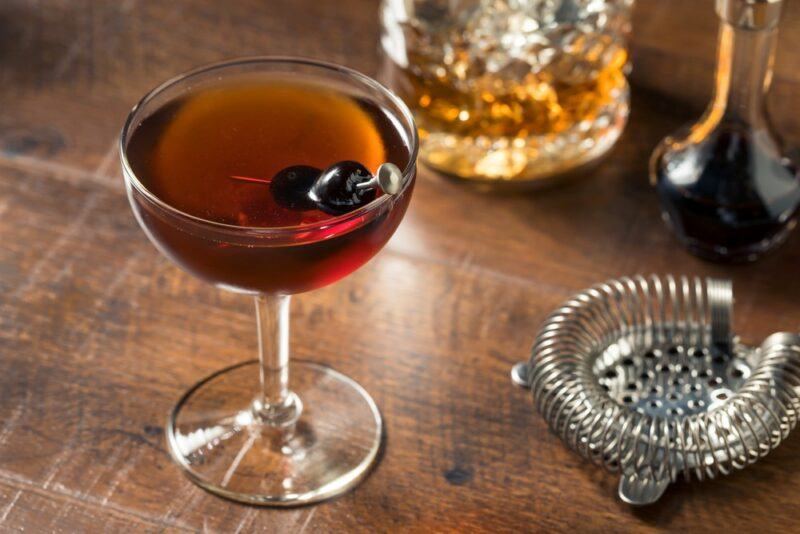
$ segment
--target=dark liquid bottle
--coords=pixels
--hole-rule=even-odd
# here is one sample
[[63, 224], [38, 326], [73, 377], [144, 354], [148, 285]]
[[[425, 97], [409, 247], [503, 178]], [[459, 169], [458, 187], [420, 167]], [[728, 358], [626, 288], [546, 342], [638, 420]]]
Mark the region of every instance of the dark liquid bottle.
[[752, 261], [781, 243], [793, 227], [800, 198], [800, 179], [796, 165], [788, 155], [767, 114], [765, 99], [770, 84], [778, 22], [782, 0], [717, 0], [717, 12], [721, 19], [715, 93], [712, 103], [698, 122], [663, 140], [651, 158], [651, 179], [659, 195], [664, 216], [681, 241], [691, 252], [708, 259], [731, 262]]

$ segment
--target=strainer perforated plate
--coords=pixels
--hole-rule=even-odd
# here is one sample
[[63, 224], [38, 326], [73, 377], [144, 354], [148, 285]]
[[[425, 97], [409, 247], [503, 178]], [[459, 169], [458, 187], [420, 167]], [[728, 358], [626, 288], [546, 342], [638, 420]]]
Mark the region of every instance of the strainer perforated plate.
[[702, 480], [743, 468], [772, 451], [796, 425], [800, 408], [800, 335], [784, 333], [773, 334], [758, 348], [743, 346], [731, 333], [733, 299], [730, 281], [653, 276], [646, 279], [640, 276], [607, 281], [572, 297], [547, 318], [536, 339], [529, 362], [517, 364], [512, 371], [514, 382], [532, 389], [536, 408], [565, 443], [591, 461], [621, 475], [619, 497], [633, 505], [655, 502], [679, 475]]

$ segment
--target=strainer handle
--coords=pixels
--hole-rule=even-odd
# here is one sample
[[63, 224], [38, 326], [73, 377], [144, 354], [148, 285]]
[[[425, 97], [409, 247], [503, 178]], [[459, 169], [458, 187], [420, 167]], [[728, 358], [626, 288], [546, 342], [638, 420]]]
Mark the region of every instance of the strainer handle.
[[654, 480], [650, 478], [638, 476], [632, 473], [622, 475], [618, 489], [618, 495], [622, 501], [635, 506], [642, 506], [655, 503], [663, 494], [667, 488], [670, 482], [669, 478], [665, 478], [658, 480]]
[[524, 388], [530, 388], [529, 377], [529, 365], [527, 361], [515, 363], [511, 370], [511, 379], [514, 385]]
[[708, 308], [711, 323], [710, 328], [711, 344], [725, 352], [729, 352], [732, 344], [733, 300], [732, 281], [725, 279], [706, 278], [706, 288]]

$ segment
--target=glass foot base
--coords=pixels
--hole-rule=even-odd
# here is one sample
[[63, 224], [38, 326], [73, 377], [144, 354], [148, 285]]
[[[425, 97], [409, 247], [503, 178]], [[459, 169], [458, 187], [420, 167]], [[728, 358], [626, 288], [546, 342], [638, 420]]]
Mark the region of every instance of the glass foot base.
[[381, 441], [382, 422], [377, 406], [365, 390], [350, 378], [326, 367], [309, 362], [293, 361], [289, 364], [290, 383], [299, 416], [279, 424], [268, 424], [260, 415], [254, 397], [259, 389], [259, 366], [255, 359], [224, 369], [208, 377], [190, 389], [172, 411], [166, 430], [170, 454], [193, 481], [212, 493], [245, 503], [278, 506], [290, 506], [312, 503], [336, 496], [350, 489], [362, 479], [375, 461]]

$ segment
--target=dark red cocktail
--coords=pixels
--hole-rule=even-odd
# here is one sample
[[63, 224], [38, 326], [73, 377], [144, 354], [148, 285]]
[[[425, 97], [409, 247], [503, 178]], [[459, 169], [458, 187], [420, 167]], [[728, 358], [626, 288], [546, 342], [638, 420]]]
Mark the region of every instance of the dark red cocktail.
[[[178, 99], [154, 111], [135, 128], [127, 145], [128, 164], [145, 189], [172, 209], [165, 210], [136, 190], [132, 191], [133, 206], [148, 235], [165, 254], [189, 272], [212, 283], [246, 292], [292, 294], [311, 290], [336, 281], [362, 265], [382, 247], [399, 224], [409, 200], [413, 182], [387, 204], [356, 214], [332, 215], [315, 208], [300, 210], [282, 207], [271, 194], [269, 179], [293, 164], [325, 168], [341, 160], [355, 160], [373, 171], [387, 160], [405, 169], [410, 159], [409, 139], [396, 127], [386, 109], [379, 104], [308, 79], [289, 81], [276, 76], [242, 76]], [[182, 221], [174, 209], [188, 215]]]
[[370, 395], [353, 380], [321, 364], [288, 361], [288, 308], [290, 296], [332, 283], [363, 265], [388, 241], [402, 219], [410, 200], [416, 173], [417, 133], [409, 111], [401, 101], [374, 81], [349, 69], [301, 59], [255, 58], [217, 64], [179, 76], [149, 93], [132, 111], [123, 130], [120, 146], [127, 193], [138, 222], [159, 250], [189, 273], [223, 288], [255, 295], [259, 341], [259, 360], [239, 364], [213, 374], [189, 390], [173, 409], [166, 430], [170, 453], [191, 479], [212, 492], [249, 503], [285, 506], [318, 501], [339, 494], [356, 484], [375, 461], [381, 440], [382, 419]]

